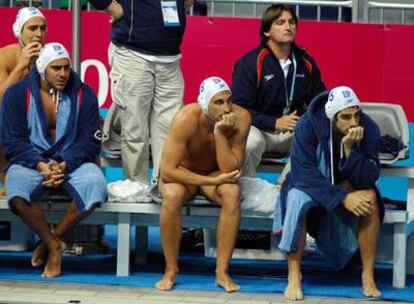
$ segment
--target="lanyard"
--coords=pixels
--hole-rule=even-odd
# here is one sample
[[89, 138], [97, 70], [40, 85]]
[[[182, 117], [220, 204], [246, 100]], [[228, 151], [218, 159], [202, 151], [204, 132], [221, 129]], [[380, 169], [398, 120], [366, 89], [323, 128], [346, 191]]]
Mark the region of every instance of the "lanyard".
[[288, 97], [286, 77], [285, 80], [285, 91], [286, 105], [284, 109], [284, 113], [285, 115], [289, 113], [290, 111], [291, 103], [292, 105], [294, 91], [296, 78], [297, 68], [297, 64], [294, 52], [292, 50], [292, 58], [294, 70], [293, 71], [293, 75], [290, 93], [290, 97], [289, 95]]

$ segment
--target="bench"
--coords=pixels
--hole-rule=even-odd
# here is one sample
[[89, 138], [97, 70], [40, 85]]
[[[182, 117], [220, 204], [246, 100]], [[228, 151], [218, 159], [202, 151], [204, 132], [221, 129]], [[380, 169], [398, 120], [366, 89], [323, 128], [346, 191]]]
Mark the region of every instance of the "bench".
[[[83, 224], [103, 225], [108, 224], [117, 225], [118, 234], [117, 243], [117, 261], [116, 272], [117, 276], [128, 276], [130, 272], [131, 230], [132, 225], [137, 227], [137, 243], [136, 254], [141, 261], [145, 261], [148, 241], [148, 226], [159, 226], [160, 205], [156, 203], [141, 203], [131, 204], [112, 202], [105, 204], [101, 207], [96, 209], [91, 215], [82, 221]], [[382, 170], [382, 176], [399, 177], [403, 176], [408, 178], [407, 211], [387, 210], [385, 214], [383, 225], [392, 225], [393, 250], [393, 286], [399, 288], [405, 288], [407, 243], [407, 238], [413, 234], [414, 228], [413, 214], [414, 208], [414, 167], [390, 167]], [[182, 206], [183, 227], [193, 227], [211, 229], [216, 229], [220, 209], [212, 205], [204, 205], [194, 201], [194, 204]], [[241, 220], [240, 229], [248, 230], [271, 231], [273, 218], [252, 212], [243, 211]], [[45, 214], [50, 222], [57, 222], [64, 214], [66, 206], [62, 204], [49, 204], [45, 203]], [[9, 211], [6, 201], [3, 197], [0, 201], [0, 219], [8, 221], [21, 221]], [[263, 163], [261, 167], [272, 166], [272, 171], [277, 166], [270, 163]], [[275, 243], [270, 250], [277, 250]], [[381, 252], [381, 241], [379, 245]]]

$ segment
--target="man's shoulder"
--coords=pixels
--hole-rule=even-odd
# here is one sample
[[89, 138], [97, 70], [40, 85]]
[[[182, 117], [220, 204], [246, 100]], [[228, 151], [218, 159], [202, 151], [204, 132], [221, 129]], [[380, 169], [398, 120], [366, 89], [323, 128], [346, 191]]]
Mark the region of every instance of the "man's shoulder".
[[16, 65], [18, 53], [19, 55], [21, 51], [21, 49], [20, 45], [16, 43], [17, 44], [10, 44], [0, 48], [0, 68], [4, 68], [4, 67], [8, 68], [13, 67]]
[[196, 124], [199, 122], [202, 112], [201, 108], [200, 107], [197, 103], [190, 103], [192, 104], [188, 104], [181, 109], [176, 115], [174, 119], [175, 124], [183, 124], [181, 125], [188, 127], [192, 127], [190, 126]]
[[269, 54], [270, 54], [270, 51], [262, 46], [258, 46], [244, 54], [238, 61], [238, 64], [248, 64], [253, 65], [255, 66], [257, 62], [257, 58], [260, 56], [265, 57]]
[[378, 125], [369, 115], [364, 112], [362, 112], [361, 117], [362, 123], [367, 132], [380, 134], [380, 130]]
[[251, 122], [251, 115], [249, 111], [242, 107], [235, 104], [233, 104], [233, 110], [236, 115], [240, 117], [243, 121], [250, 122]]

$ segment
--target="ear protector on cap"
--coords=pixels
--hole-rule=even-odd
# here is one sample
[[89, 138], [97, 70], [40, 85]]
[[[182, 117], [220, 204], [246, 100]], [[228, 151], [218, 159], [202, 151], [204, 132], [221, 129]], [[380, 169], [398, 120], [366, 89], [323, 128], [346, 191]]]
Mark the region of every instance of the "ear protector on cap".
[[354, 91], [350, 87], [344, 86], [340, 86], [331, 90], [328, 96], [328, 99], [325, 105], [325, 112], [328, 119], [332, 120], [338, 112], [344, 109], [355, 106], [360, 107], [360, 102]]

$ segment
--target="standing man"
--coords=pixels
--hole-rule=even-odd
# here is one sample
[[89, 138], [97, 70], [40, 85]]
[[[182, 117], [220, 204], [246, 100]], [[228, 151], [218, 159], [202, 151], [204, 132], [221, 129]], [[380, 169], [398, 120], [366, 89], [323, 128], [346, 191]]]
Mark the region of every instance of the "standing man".
[[[0, 49], [0, 101], [6, 89], [26, 77], [38, 57], [43, 44], [47, 28], [45, 17], [37, 8], [31, 7], [26, 7], [19, 10], [16, 16], [16, 19], [12, 27], [13, 32], [18, 42], [13, 44], [8, 45]], [[3, 171], [7, 165], [2, 149], [0, 151], [0, 180], [2, 184], [0, 191], [0, 196], [5, 195], [5, 174]]]
[[383, 206], [375, 184], [380, 174], [379, 151], [380, 130], [373, 120], [361, 111], [359, 99], [350, 87], [341, 86], [318, 96], [312, 102], [307, 112], [297, 124], [291, 151], [291, 159], [292, 169], [282, 187], [281, 200], [282, 221], [278, 222], [275, 217], [275, 232], [283, 231], [279, 247], [288, 252], [288, 285], [285, 291], [285, 298], [292, 300], [301, 300], [303, 296], [301, 284], [302, 275], [300, 266], [307, 230], [313, 236], [319, 249], [330, 264], [338, 268], [343, 268], [359, 247], [362, 264], [362, 285], [361, 292], [368, 297], [379, 297], [380, 293], [374, 281], [374, 268], [379, 232], [380, 220], [383, 216]]
[[[97, 205], [106, 201], [106, 181], [101, 170], [94, 162], [100, 152], [100, 134], [99, 113], [97, 97], [90, 87], [82, 83], [78, 75], [71, 70], [69, 55], [64, 47], [58, 43], [48, 43], [42, 50], [36, 62], [36, 66], [24, 80], [12, 86], [5, 92], [1, 109], [1, 138], [6, 158], [10, 164], [7, 171], [6, 185], [7, 189], [7, 198], [11, 211], [19, 216], [32, 230], [38, 234], [42, 242], [35, 250], [31, 261], [33, 266], [39, 266], [46, 262], [42, 277], [53, 277], [61, 274], [61, 260], [65, 245], [60, 239], [61, 235], [86, 216]], [[42, 208], [37, 202], [45, 194], [56, 187], [63, 187], [73, 199], [65, 215], [52, 231], [46, 222]]]
[[325, 90], [318, 67], [315, 62], [304, 50], [295, 44], [295, 40], [298, 21], [294, 11], [288, 6], [281, 4], [273, 4], [265, 10], [261, 22], [260, 34], [261, 44], [256, 48], [245, 55], [236, 63], [233, 75], [233, 102], [248, 110], [252, 116], [252, 124], [246, 146], [246, 159], [243, 175], [251, 177], [255, 176], [257, 168], [264, 152], [276, 152], [280, 155], [285, 155], [289, 153], [292, 138], [298, 119], [306, 110], [312, 98]]
[[[119, 110], [121, 125], [121, 151], [122, 161], [125, 177], [133, 181], [148, 183], [149, 152], [151, 147], [152, 157], [156, 176], [158, 169], [162, 148], [173, 117], [182, 108], [184, 84], [179, 64], [181, 56], [180, 49], [186, 23], [184, 0], [165, 1], [143, 0], [126, 0], [121, 3], [124, 16], [112, 24], [111, 43], [109, 49], [109, 59], [111, 67], [112, 90], [114, 101]], [[110, 0], [90, 0], [97, 8], [106, 9], [115, 2]]]
[[235, 243], [240, 221], [240, 188], [238, 184], [238, 180], [244, 159], [245, 145], [251, 122], [250, 114], [240, 107], [232, 104], [230, 88], [220, 77], [210, 77], [202, 82], [197, 104], [186, 105], [175, 117], [166, 141], [162, 159], [161, 172], [161, 189], [163, 200], [160, 219], [162, 242], [166, 263], [165, 273], [162, 279], [156, 284], [156, 288], [162, 290], [171, 290], [174, 285], [178, 271], [178, 258], [182, 228], [181, 208], [183, 203], [195, 196], [198, 192], [220, 205], [221, 209], [217, 232], [217, 250], [216, 283], [228, 292], [237, 291], [240, 287], [232, 281], [229, 275], [229, 265]]

